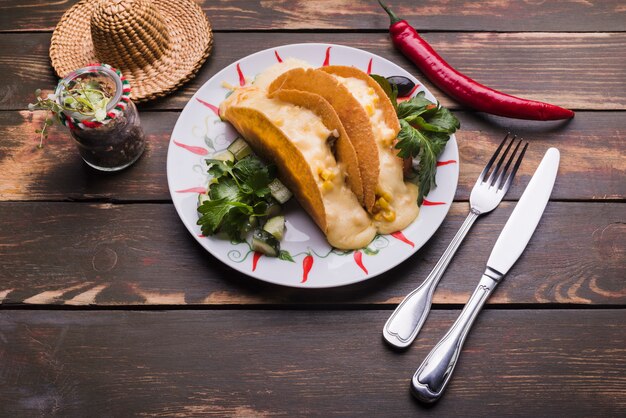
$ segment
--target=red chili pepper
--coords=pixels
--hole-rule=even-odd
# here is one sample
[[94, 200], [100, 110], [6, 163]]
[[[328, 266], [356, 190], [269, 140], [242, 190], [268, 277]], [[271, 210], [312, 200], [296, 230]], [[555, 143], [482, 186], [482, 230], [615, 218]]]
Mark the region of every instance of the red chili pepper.
[[425, 206], [430, 206], [445, 205], [445, 202], [435, 201], [430, 201], [424, 198], [422, 204]]
[[208, 150], [202, 147], [192, 146], [183, 143], [177, 142], [179, 141], [174, 140], [173, 143], [178, 146], [187, 150], [195, 154], [203, 156], [209, 154]]
[[192, 187], [186, 189], [176, 190], [176, 193], [192, 193], [205, 194], [207, 191], [206, 187]]
[[239, 84], [243, 87], [246, 83], [246, 81], [242, 71], [238, 62], [236, 65], [237, 74], [238, 72]]
[[328, 47], [326, 50], [325, 55], [325, 59], [322, 65], [323, 66], [329, 66], [330, 62], [330, 53], [331, 47]]
[[252, 264], [252, 270], [253, 272], [256, 270], [257, 264], [260, 258], [263, 254], [261, 252], [257, 251], [255, 251], [253, 255]]
[[196, 100], [213, 111], [217, 116], [220, 116], [218, 107], [209, 103], [198, 98], [196, 98]]
[[408, 58], [414, 63], [425, 76], [447, 94], [461, 103], [479, 111], [506, 117], [533, 120], [551, 120], [568, 119], [574, 117], [573, 111], [554, 105], [537, 101], [524, 99], [506, 94], [487, 87], [462, 74], [447, 63], [405, 20], [399, 18], [384, 4], [378, 0], [390, 17], [390, 33], [393, 44]]
[[308, 275], [313, 265], [314, 260], [313, 256], [309, 254], [303, 260], [303, 274], [301, 283], [305, 283], [308, 279]]
[[364, 265], [362, 259], [362, 253], [359, 251], [355, 251], [353, 254], [356, 264], [367, 274], [368, 274], [368, 270], [367, 269]]
[[437, 161], [436, 165], [437, 167], [442, 166], [443, 166], [451, 164], [455, 164], [456, 162], [456, 160], [448, 160], [444, 161]]
[[391, 234], [394, 238], [395, 238], [413, 247], [416, 245], [406, 237], [401, 231], [397, 231]]

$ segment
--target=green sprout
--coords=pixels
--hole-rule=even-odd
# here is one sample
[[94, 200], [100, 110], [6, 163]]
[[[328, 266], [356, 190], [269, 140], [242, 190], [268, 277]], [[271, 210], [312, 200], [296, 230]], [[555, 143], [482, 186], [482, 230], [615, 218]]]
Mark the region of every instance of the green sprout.
[[48, 138], [48, 128], [54, 124], [54, 119], [59, 120], [63, 112], [82, 118], [94, 119], [99, 122], [103, 122], [107, 115], [106, 110], [112, 96], [112, 92], [99, 82], [95, 80], [84, 81], [81, 77], [71, 81], [71, 85], [64, 81], [64, 87], [59, 96], [52, 94], [42, 95], [41, 88], [35, 91], [36, 102], [28, 105], [28, 109], [32, 112], [38, 110], [45, 110], [47, 114], [41, 129], [37, 129], [34, 131], [40, 135], [40, 140], [38, 148], [42, 148], [44, 140]]

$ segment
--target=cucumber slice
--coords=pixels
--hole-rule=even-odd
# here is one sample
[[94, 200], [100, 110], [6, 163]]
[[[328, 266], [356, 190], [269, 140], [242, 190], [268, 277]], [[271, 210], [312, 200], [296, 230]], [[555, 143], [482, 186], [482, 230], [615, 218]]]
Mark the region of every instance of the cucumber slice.
[[292, 196], [292, 192], [278, 179], [274, 179], [268, 186], [270, 190], [272, 197], [277, 200], [281, 204], [286, 203]]
[[239, 137], [232, 142], [227, 149], [227, 150], [233, 154], [236, 161], [240, 160], [244, 158], [252, 153], [252, 149], [244, 139]]
[[273, 235], [277, 240], [281, 240], [283, 238], [285, 227], [285, 220], [284, 216], [276, 216], [267, 220], [267, 221], [263, 227], [263, 230]]
[[267, 219], [280, 215], [282, 209], [280, 205], [276, 203], [270, 203], [267, 210], [265, 215]]
[[259, 222], [257, 217], [255, 216], [250, 216], [248, 220], [248, 224], [249, 224], [253, 227], [251, 228], [255, 228], [258, 226]]
[[235, 157], [233, 153], [227, 149], [226, 149], [213, 154], [212, 159], [216, 160], [233, 162], [235, 161]]
[[210, 199], [207, 193], [203, 193], [198, 195], [198, 206], [201, 206], [205, 201], [209, 201]]
[[266, 231], [259, 229], [255, 229], [252, 240], [252, 249], [259, 252], [271, 257], [275, 257], [279, 254], [280, 250], [280, 243], [273, 235]]
[[259, 226], [259, 222], [257, 217], [251, 215], [242, 227], [243, 236], [244, 235], [251, 231]]

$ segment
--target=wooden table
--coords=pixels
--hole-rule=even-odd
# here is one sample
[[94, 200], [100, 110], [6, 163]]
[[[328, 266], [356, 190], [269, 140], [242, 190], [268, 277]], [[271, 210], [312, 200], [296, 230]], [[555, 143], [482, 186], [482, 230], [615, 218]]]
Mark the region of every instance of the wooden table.
[[[111, 176], [92, 171], [82, 162], [66, 131], [55, 127], [43, 149], [38, 149], [35, 131], [44, 117], [25, 110], [36, 88], [51, 88], [57, 83], [47, 58], [51, 32], [61, 15], [75, 1], [0, 0], [0, 378], [0, 416], [119, 416], [142, 415], [290, 416], [402, 416], [425, 415], [624, 416], [626, 412], [626, 202], [626, 9], [620, 0], [588, 1], [390, 1], [396, 13], [408, 19], [450, 63], [486, 85], [523, 97], [551, 102], [577, 111], [570, 122], [532, 122], [493, 117], [462, 108], [427, 82], [411, 63], [392, 48], [387, 32], [388, 18], [375, 1], [204, 1], [203, 7], [215, 28], [214, 50], [196, 78], [170, 97], [139, 107], [150, 146], [136, 166]], [[412, 72], [462, 121], [457, 137], [461, 157], [459, 185], [450, 213], [434, 237], [410, 259], [383, 275], [352, 286], [326, 290], [300, 290], [270, 285], [245, 276], [221, 264], [194, 241], [176, 214], [167, 188], [165, 164], [169, 136], [184, 104], [204, 82], [225, 66], [260, 49], [297, 42], [329, 42], [357, 47], [384, 56]], [[418, 364], [456, 318], [480, 276], [493, 243], [545, 151], [554, 145], [563, 156], [552, 199], [528, 248], [482, 312], [469, 337], [447, 393], [435, 407], [425, 408], [409, 395], [409, 380]], [[418, 340], [406, 352], [392, 352], [381, 340], [382, 326], [399, 301], [426, 277], [463, 221], [471, 188], [488, 155], [507, 130], [532, 140], [517, 181], [498, 210], [478, 222], [450, 266], [435, 295], [435, 305]]]

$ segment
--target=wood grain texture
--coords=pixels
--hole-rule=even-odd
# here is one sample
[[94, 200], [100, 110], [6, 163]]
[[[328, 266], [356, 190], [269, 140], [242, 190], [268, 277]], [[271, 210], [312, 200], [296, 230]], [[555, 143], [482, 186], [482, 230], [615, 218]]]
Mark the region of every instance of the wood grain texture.
[[[170, 201], [165, 168], [170, 136], [179, 112], [141, 112], [142, 124], [148, 136], [148, 147], [139, 162], [129, 169], [115, 174], [103, 174], [89, 168], [82, 161], [66, 129], [62, 127], [53, 128], [44, 149], [37, 149], [38, 135], [33, 132], [42, 124], [43, 112], [32, 114], [27, 111], [15, 112], [0, 112], [0, 172], [4, 173], [0, 187], [0, 200], [68, 200], [105, 199], [115, 201]], [[461, 122], [461, 129], [457, 134], [460, 156], [460, 177], [456, 200], [467, 200], [476, 178], [506, 131], [511, 131], [532, 141], [527, 156], [506, 199], [518, 199], [546, 150], [553, 146], [559, 148], [562, 154], [561, 167], [552, 198], [559, 200], [618, 200], [626, 197], [626, 156], [621, 132], [626, 131], [626, 119], [610, 112], [579, 112], [575, 119], [565, 124], [547, 124], [522, 122], [455, 111]], [[202, 121], [198, 121], [199, 128], [203, 129]]]
[[146, 150], [137, 163], [124, 171], [111, 173], [99, 172], [90, 168], [82, 161], [75, 144], [67, 129], [59, 125], [53, 126], [43, 148], [38, 148], [40, 137], [34, 130], [42, 127], [46, 112], [22, 112], [0, 112], [0, 164], [0, 169], [3, 173], [3, 180], [0, 184], [0, 200], [57, 199], [75, 200], [92, 199], [125, 200], [170, 200], [165, 167], [169, 141], [178, 113], [166, 112], [141, 112], [140, 116], [147, 142]]
[[[452, 65], [467, 75], [484, 84], [507, 93], [531, 99], [545, 101], [577, 110], [626, 110], [626, 68], [623, 64], [626, 57], [626, 33], [444, 33], [424, 34], [425, 39]], [[446, 106], [456, 108], [460, 107], [425, 80], [414, 65], [393, 48], [387, 34], [369, 33], [347, 33], [342, 35], [318, 33], [221, 33], [216, 35], [213, 52], [195, 78], [174, 95], [152, 102], [142, 108], [171, 109], [180, 110], [200, 86], [224, 67], [254, 52], [286, 44], [314, 42], [336, 43], [363, 49], [391, 60], [412, 73]], [[33, 101], [33, 93], [36, 88], [51, 89], [58, 83], [49, 64], [48, 50], [50, 34], [0, 34], [0, 73], [6, 80], [0, 86], [0, 109], [26, 109], [28, 103]], [[322, 65], [324, 57], [320, 56], [316, 64], [314, 56], [311, 60], [312, 64]], [[362, 62], [360, 67], [365, 70], [368, 62]]]
[[[502, 0], [478, 3], [468, 0], [454, 0], [443, 2], [436, 0], [425, 0], [418, 3], [408, 0], [395, 0], [387, 2], [397, 14], [421, 30], [507, 31], [543, 31], [547, 28], [556, 31], [625, 31], [626, 12], [620, 0], [540, 2], [541, 8], [533, 0]], [[271, 0], [262, 2], [249, 0], [233, 0], [226, 2], [198, 0], [217, 31], [228, 30], [255, 31], [262, 30], [387, 30], [389, 19], [377, 2], [368, 0], [320, 0], [313, 2], [302, 0]], [[64, 12], [78, 1], [74, 0], [51, 1], [47, 0], [28, 0], [17, 2], [13, 0], [0, 0], [0, 31], [51, 31]]]
[[[414, 25], [448, 62], [478, 82], [514, 95], [553, 103], [576, 110], [576, 118], [568, 122], [528, 122], [489, 116], [464, 109], [423, 79], [421, 73], [392, 47], [387, 33], [388, 19], [375, 0], [233, 0], [219, 1], [199, 0], [216, 30], [214, 50], [197, 77], [174, 94], [139, 108], [149, 146], [139, 163], [117, 174], [100, 174], [84, 166], [65, 130], [55, 127], [44, 149], [37, 149], [36, 129], [44, 116], [25, 111], [35, 88], [52, 89], [57, 82], [48, 58], [51, 32], [61, 15], [78, 0], [0, 0], [0, 352], [0, 416], [235, 416], [239, 417], [418, 416], [626, 416], [626, 262], [626, 156], [624, 143], [626, 100], [626, 8], [620, 0], [499, 0], [476, 2], [469, 0], [388, 0], [395, 11]], [[352, 286], [323, 290], [294, 289], [267, 284], [233, 271], [205, 251], [186, 230], [173, 208], [167, 186], [165, 164], [170, 135], [181, 110], [198, 88], [227, 65], [259, 50], [300, 42], [336, 43], [357, 47], [388, 59], [409, 70], [459, 117], [460, 181], [451, 211], [432, 239], [412, 257], [383, 275]], [[563, 159], [550, 203], [529, 246], [478, 317], [446, 395], [434, 408], [421, 406], [409, 395], [409, 379], [417, 366], [458, 315], [477, 282], [493, 244], [546, 148], [559, 147]], [[394, 307], [427, 276], [464, 220], [471, 187], [482, 166], [507, 130], [531, 140], [529, 151], [505, 203], [476, 223], [435, 292], [435, 305], [417, 341], [405, 352], [392, 351], [380, 340], [381, 328]], [[250, 78], [259, 69], [243, 69]]]
[[[328, 305], [397, 304], [428, 275], [465, 218], [468, 209], [466, 203], [455, 204], [443, 225], [426, 246], [399, 266], [380, 276], [355, 285], [329, 290], [295, 289], [272, 285], [250, 278], [227, 267], [204, 250], [184, 227], [172, 205], [159, 204], [112, 205], [108, 204], [60, 203], [2, 203], [0, 207], [0, 219], [4, 220], [0, 233], [0, 296], [1, 303], [32, 305], [62, 304], [75, 305], [266, 305]], [[536, 233], [524, 253], [489, 302], [500, 304], [539, 304], [622, 305], [626, 303], [625, 271], [626, 240], [625, 207], [617, 203], [570, 203], [552, 202], [548, 206]], [[465, 304], [484, 269], [489, 252], [514, 205], [504, 202], [495, 212], [479, 220], [456, 255], [435, 294], [436, 304]], [[315, 270], [308, 281], [315, 281]]]
[[397, 353], [385, 347], [379, 333], [389, 312], [269, 311], [74, 312], [0, 311], [0, 355], [2, 367], [0, 375], [0, 414], [4, 416], [144, 416], [235, 416], [239, 417], [360, 416], [451, 416], [455, 415], [506, 416], [623, 416], [626, 412], [626, 328], [619, 310], [588, 311], [572, 310], [531, 311], [487, 310], [481, 313], [466, 343], [450, 385], [441, 401], [430, 409], [419, 404], [409, 394], [409, 380], [418, 365], [456, 317], [459, 311], [433, 311], [417, 341], [407, 352]]

